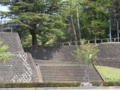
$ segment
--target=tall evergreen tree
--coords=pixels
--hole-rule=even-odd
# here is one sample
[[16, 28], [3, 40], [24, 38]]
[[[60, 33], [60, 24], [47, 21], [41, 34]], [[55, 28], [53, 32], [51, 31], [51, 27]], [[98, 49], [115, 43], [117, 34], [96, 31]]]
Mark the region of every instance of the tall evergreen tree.
[[[82, 24], [82, 33], [84, 34], [83, 38], [85, 36], [86, 39], [90, 38], [92, 39], [99, 38], [103, 38], [107, 37], [108, 33], [108, 25], [109, 13], [108, 9], [111, 4], [109, 3], [111, 3], [110, 0], [85, 0], [81, 3], [83, 10], [83, 14], [81, 15], [85, 18], [81, 18], [85, 21], [81, 22]], [[86, 33], [87, 31], [87, 35]]]
[[[9, 7], [10, 11], [9, 14], [11, 17], [12, 21], [10, 22], [15, 23], [16, 23], [18, 31], [20, 34], [20, 36], [25, 36], [31, 34], [32, 38], [32, 45], [38, 45], [37, 36], [39, 36], [40, 37], [41, 45], [45, 45], [50, 39], [58, 40], [62, 40], [64, 38], [64, 34], [62, 30], [65, 28], [66, 24], [65, 24], [61, 14], [62, 10], [66, 5], [66, 1], [60, 0], [9, 0], [9, 2], [4, 4], [9, 5], [10, 5]], [[28, 32], [30, 33], [27, 33]]]

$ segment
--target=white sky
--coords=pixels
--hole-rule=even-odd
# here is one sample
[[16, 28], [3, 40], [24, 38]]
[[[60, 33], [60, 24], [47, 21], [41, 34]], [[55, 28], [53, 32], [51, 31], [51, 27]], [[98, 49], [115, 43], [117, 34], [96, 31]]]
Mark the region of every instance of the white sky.
[[[0, 11], [3, 11], [8, 12], [9, 10], [7, 6], [1, 6], [0, 4]], [[2, 18], [2, 23], [4, 23], [9, 20], [11, 19], [7, 18], [4, 18], [3, 20]], [[0, 21], [0, 23], [1, 23], [1, 22]]]
[[7, 6], [1, 6], [0, 4], [0, 11], [9, 11]]

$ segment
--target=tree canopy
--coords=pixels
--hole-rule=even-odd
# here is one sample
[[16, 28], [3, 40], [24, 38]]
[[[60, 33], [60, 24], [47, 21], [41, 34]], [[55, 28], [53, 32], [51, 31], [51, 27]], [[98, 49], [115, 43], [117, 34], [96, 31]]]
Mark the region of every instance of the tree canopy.
[[[108, 22], [111, 17], [112, 21], [112, 29], [116, 29], [115, 25], [113, 24], [116, 24], [116, 18], [118, 22], [120, 19], [119, 17], [120, 13], [119, 14], [120, 6], [120, 1], [118, 0], [8, 0], [8, 2], [0, 2], [0, 4], [9, 6], [9, 13], [1, 12], [1, 15], [6, 17], [7, 16], [12, 19], [8, 22], [13, 24], [17, 27], [13, 28], [16, 29], [20, 36], [24, 46], [39, 45], [52, 45], [56, 43], [67, 42], [78, 40], [78, 42], [81, 38], [88, 39], [95, 39], [108, 38], [109, 32], [109, 22]], [[116, 34], [115, 30], [112, 30], [115, 32], [112, 34]]]
[[63, 40], [65, 37], [63, 31], [63, 30], [66, 26], [66, 23], [63, 22], [65, 21], [62, 17], [63, 8], [65, 7], [65, 1], [59, 0], [11, 0], [6, 4], [10, 5], [9, 7], [10, 11], [9, 13], [11, 19], [13, 19], [9, 22], [14, 23], [17, 25], [17, 30], [22, 38], [23, 38], [29, 35], [29, 33], [32, 37], [32, 45], [38, 45], [38, 40], [40, 41], [41, 45], [45, 45], [47, 43], [52, 43], [58, 40]]

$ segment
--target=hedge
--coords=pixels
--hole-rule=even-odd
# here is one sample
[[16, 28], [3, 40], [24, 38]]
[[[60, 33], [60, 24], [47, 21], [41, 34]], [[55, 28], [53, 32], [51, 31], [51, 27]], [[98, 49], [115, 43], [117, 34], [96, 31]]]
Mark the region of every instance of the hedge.
[[[9, 83], [5, 82], [7, 83], [0, 83], [0, 88], [21, 88], [34, 87], [80, 87], [81, 85], [81, 83], [79, 82], [50, 82], [42, 83], [38, 82], [26, 83], [15, 83], [7, 82]], [[90, 83], [94, 86], [120, 86], [120, 82], [92, 82]]]
[[41, 83], [37, 82], [29, 83], [13, 83], [7, 82], [9, 83], [0, 83], [0, 88], [19, 88], [17, 87], [21, 88], [34, 87], [76, 87], [80, 86], [80, 82], [55, 82]]
[[93, 86], [120, 86], [120, 82], [91, 82]]

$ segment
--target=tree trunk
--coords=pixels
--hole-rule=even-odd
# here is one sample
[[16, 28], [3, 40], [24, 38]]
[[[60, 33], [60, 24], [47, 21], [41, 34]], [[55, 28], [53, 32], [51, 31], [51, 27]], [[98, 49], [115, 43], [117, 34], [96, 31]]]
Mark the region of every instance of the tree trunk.
[[86, 82], [90, 82], [89, 78], [89, 74], [88, 69], [89, 68], [87, 62], [85, 65], [85, 74], [83, 78], [83, 81]]
[[78, 29], [78, 33], [79, 41], [81, 39], [81, 35], [80, 26], [79, 19], [78, 6], [78, 0], [76, 0], [76, 11], [77, 23]]
[[30, 34], [32, 35], [32, 46], [34, 46], [38, 45], [36, 34], [36, 30], [35, 29], [33, 30], [34, 29], [30, 30]]
[[77, 45], [77, 39], [76, 32], [73, 20], [72, 9], [72, 0], [70, 0], [70, 10], [71, 22], [74, 33], [75, 39], [75, 45]]

